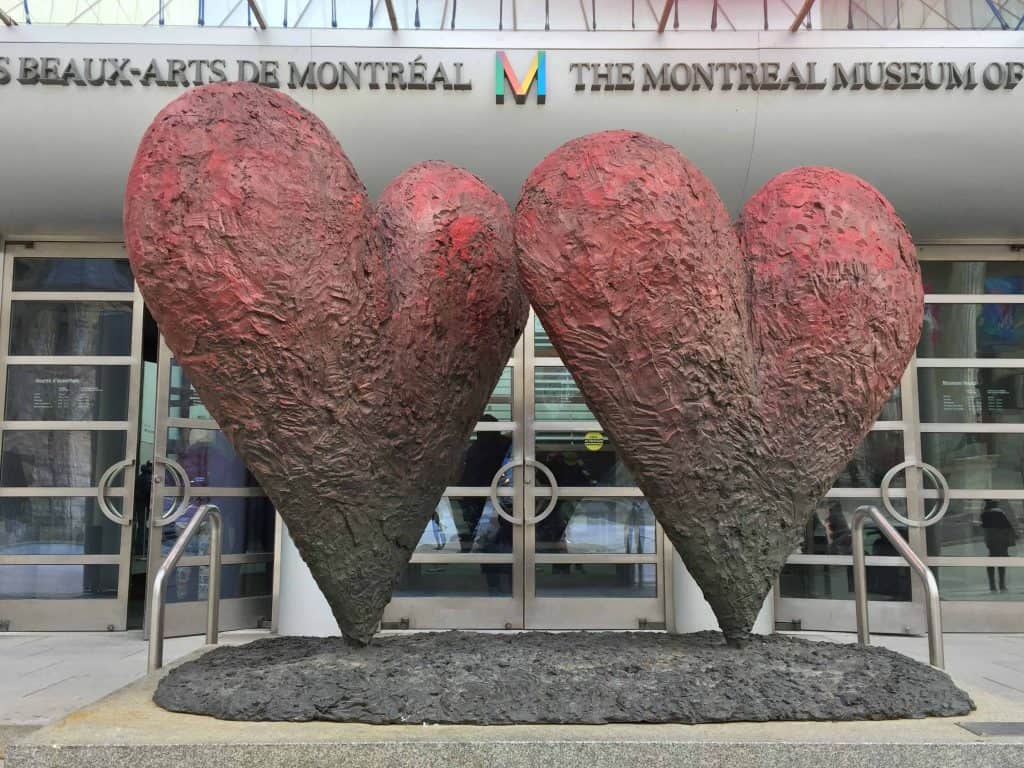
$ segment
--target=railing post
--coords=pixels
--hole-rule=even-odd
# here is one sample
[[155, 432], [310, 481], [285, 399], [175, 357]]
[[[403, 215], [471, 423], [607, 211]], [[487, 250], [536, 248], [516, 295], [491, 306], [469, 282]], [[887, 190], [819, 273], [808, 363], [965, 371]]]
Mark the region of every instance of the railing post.
[[169, 575], [177, 565], [190, 542], [204, 521], [209, 518], [211, 527], [209, 550], [209, 566], [206, 642], [215, 645], [218, 641], [221, 560], [223, 519], [217, 506], [205, 503], [197, 511], [175, 543], [155, 575], [150, 599], [148, 672], [158, 671], [163, 665], [163, 653], [166, 591]]
[[869, 612], [863, 532], [868, 515], [860, 514], [861, 507], [857, 510], [853, 518], [852, 533], [852, 546], [854, 574], [855, 607], [858, 644], [864, 646], [870, 646]]

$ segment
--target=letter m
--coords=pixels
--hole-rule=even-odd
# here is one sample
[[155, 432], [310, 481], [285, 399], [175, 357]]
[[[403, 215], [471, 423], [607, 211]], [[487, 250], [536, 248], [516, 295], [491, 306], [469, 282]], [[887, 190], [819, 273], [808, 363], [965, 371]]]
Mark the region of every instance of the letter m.
[[495, 86], [496, 104], [504, 104], [506, 81], [511, 90], [513, 98], [517, 104], [524, 104], [534, 82], [536, 82], [536, 95], [538, 104], [544, 104], [546, 96], [546, 56], [544, 51], [538, 51], [534, 57], [528, 69], [524, 78], [520, 81], [505, 52], [500, 51], [496, 53], [495, 66]]

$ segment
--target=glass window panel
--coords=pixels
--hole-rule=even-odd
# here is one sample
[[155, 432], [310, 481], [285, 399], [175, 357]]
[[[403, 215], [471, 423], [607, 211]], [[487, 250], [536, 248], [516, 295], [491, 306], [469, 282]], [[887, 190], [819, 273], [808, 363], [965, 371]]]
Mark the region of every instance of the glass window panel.
[[185, 428], [170, 427], [167, 432], [166, 455], [181, 464], [194, 487], [254, 487], [259, 484], [238, 456], [223, 433], [215, 429]]
[[[635, 483], [628, 469], [618, 456], [606, 433], [596, 431], [582, 432], [542, 432], [537, 434], [535, 446], [536, 458], [553, 472], [559, 487], [633, 487]], [[537, 485], [548, 486], [547, 477], [538, 470], [536, 474]]]
[[200, 398], [184, 371], [173, 359], [169, 375], [169, 401], [168, 416], [176, 418], [207, 419], [213, 420], [209, 412], [202, 403]]
[[537, 564], [535, 574], [535, 589], [537, 597], [555, 598], [559, 597], [574, 598], [657, 598], [657, 570], [655, 564], [594, 564], [566, 563], [562, 564]]
[[126, 432], [118, 430], [87, 431], [83, 430], [6, 430], [3, 435], [3, 449], [0, 455], [0, 485], [7, 487], [89, 487], [96, 486], [100, 477], [108, 466], [125, 458]]
[[938, 583], [941, 601], [978, 601], [1019, 602], [1024, 601], [1024, 568], [1010, 568], [999, 566], [977, 566], [971, 567], [953, 566], [931, 568]]
[[131, 355], [132, 307], [131, 302], [79, 302], [13, 301], [11, 307], [10, 354], [58, 356], [75, 355]]
[[[904, 460], [903, 432], [899, 430], [875, 430], [868, 433], [856, 450], [854, 455], [835, 480], [834, 487], [841, 488], [879, 488], [887, 471]], [[902, 473], [892, 481], [892, 487], [902, 487], [906, 482]]]
[[[879, 496], [858, 498], [828, 498], [821, 501], [809, 519], [804, 531], [804, 539], [793, 554], [832, 555], [852, 555], [852, 518], [858, 507], [866, 505], [874, 506], [885, 512]], [[885, 536], [880, 533], [873, 521], [869, 519], [864, 528], [865, 554], [872, 556], [899, 556]], [[885, 514], [887, 518], [904, 540], [908, 540], [908, 527]], [[906, 516], [906, 499], [895, 498], [891, 500], [899, 513]]]
[[901, 391], [898, 385], [883, 406], [878, 416], [878, 420], [893, 421], [897, 421], [902, 419], [901, 395]]
[[42, 258], [18, 257], [13, 262], [13, 291], [121, 291], [130, 292], [134, 291], [133, 278], [129, 262], [126, 258]]
[[950, 487], [956, 489], [1024, 489], [1024, 434], [968, 433], [921, 433], [923, 460], [938, 468], [945, 476]]
[[[489, 488], [496, 473], [512, 459], [512, 432], [478, 431], [473, 434], [465, 453], [462, 471], [455, 485], [467, 487]], [[510, 469], [498, 484], [502, 487], [510, 487], [513, 482], [513, 473]]]
[[1015, 295], [1024, 293], [1024, 262], [981, 261], [969, 262], [950, 262], [922, 261], [921, 266], [925, 293], [932, 294], [1011, 294]]
[[535, 334], [534, 347], [534, 353], [536, 357], [558, 357], [557, 353], [554, 348], [546, 331], [541, 324], [538, 317], [534, 315], [534, 330]]
[[505, 367], [492, 393], [485, 409], [484, 421], [507, 421], [512, 420], [513, 402], [513, 390], [512, 383], [514, 370], [510, 367]]
[[7, 370], [7, 387], [4, 416], [9, 420], [32, 420], [43, 421], [66, 420], [124, 420], [128, 418], [130, 366], [89, 366], [10, 365]]
[[[272, 592], [272, 583], [273, 563], [246, 563], [223, 565], [221, 572], [221, 599], [233, 599], [251, 597], [270, 596]], [[206, 601], [209, 593], [209, 566], [186, 566], [175, 568], [168, 578], [167, 603]]]
[[72, 564], [68, 565], [0, 565], [0, 599], [113, 599], [117, 597], [118, 565]]
[[563, 367], [536, 367], [534, 371], [535, 381], [535, 417], [538, 421], [549, 420], [579, 420], [592, 421], [596, 419], [584, 402], [582, 395], [568, 370]]
[[[648, 554], [656, 552], [656, 530], [654, 517], [647, 504], [642, 498], [564, 498], [559, 500], [551, 514], [535, 527], [536, 551], [543, 553], [611, 553]], [[549, 499], [538, 499], [539, 512]]]
[[429, 563], [410, 563], [395, 591], [395, 597], [511, 597], [513, 588], [513, 570], [511, 564]]
[[[25, 498], [0, 498], [0, 555], [86, 555], [117, 554], [120, 550], [121, 527], [107, 519], [98, 509], [95, 498], [87, 497]], [[111, 497], [107, 499], [116, 510], [121, 510], [121, 498]]]
[[1024, 305], [1016, 304], [926, 304], [921, 338], [916, 354], [922, 358], [1024, 358]]
[[[162, 528], [162, 553], [166, 555], [201, 506], [208, 503], [217, 505], [221, 513], [223, 524], [223, 554], [271, 553], [274, 547], [275, 509], [267, 497], [202, 497], [192, 496], [185, 512], [172, 524]], [[209, 551], [210, 528], [207, 520], [186, 547], [186, 555], [206, 555]], [[163, 500], [165, 513], [177, 502], [177, 497], [169, 497]]]
[[918, 380], [921, 422], [927, 423], [1024, 423], [1024, 369], [958, 367], [954, 368], [918, 368]]
[[[507, 553], [512, 551], [514, 530], [513, 525], [495, 513], [489, 497], [444, 497], [438, 504], [433, 518], [426, 526], [416, 547], [416, 552], [479, 553]], [[509, 497], [500, 497], [504, 511], [513, 516], [513, 499]]]
[[[1015, 500], [954, 499], [950, 501], [949, 509], [941, 521], [925, 529], [929, 555], [951, 557], [1024, 557], [1024, 543], [1020, 540], [1024, 532], [1024, 501]], [[932, 499], [923, 501], [929, 509], [936, 501]]]
[[[787, 598], [840, 600], [852, 600], [854, 596], [853, 566], [816, 564], [810, 565], [787, 564], [781, 572], [779, 582], [781, 596]], [[867, 566], [868, 599], [879, 601], [909, 602], [911, 598], [911, 577], [909, 568], [881, 566]]]

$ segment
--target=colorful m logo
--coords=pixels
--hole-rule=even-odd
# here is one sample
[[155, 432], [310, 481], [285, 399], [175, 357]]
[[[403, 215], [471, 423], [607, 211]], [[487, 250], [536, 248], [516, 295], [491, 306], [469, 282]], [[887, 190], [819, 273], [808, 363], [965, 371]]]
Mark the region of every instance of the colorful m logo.
[[538, 51], [532, 61], [524, 78], [520, 81], [505, 52], [500, 51], [496, 53], [495, 66], [495, 86], [496, 104], [504, 104], [506, 80], [511, 89], [513, 97], [517, 104], [524, 104], [532, 85], [536, 80], [537, 88], [536, 92], [538, 104], [544, 104], [546, 99], [546, 56], [544, 51]]

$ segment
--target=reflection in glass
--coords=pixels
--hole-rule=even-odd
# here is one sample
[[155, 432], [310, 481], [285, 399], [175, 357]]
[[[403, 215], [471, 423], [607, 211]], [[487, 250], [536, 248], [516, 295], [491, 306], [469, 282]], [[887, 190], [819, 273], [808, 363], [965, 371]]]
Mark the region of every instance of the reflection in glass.
[[[419, 552], [476, 553], [505, 553], [513, 551], [513, 525], [495, 513], [490, 498], [486, 496], [472, 497], [444, 497], [437, 506], [434, 516], [424, 529], [415, 551]], [[513, 498], [501, 497], [503, 509], [508, 515], [513, 515]]]
[[72, 564], [68, 565], [0, 565], [0, 599], [113, 599], [117, 597], [118, 565]]
[[535, 527], [536, 551], [546, 553], [615, 553], [638, 554], [656, 552], [655, 520], [646, 502], [641, 498], [561, 498], [551, 514]]
[[926, 304], [921, 338], [916, 354], [922, 358], [1024, 358], [1024, 304]]
[[538, 317], [534, 315], [534, 330], [535, 334], [534, 349], [534, 353], [536, 357], [558, 357], [557, 353], [554, 349], [547, 332], [542, 326]]
[[172, 359], [169, 374], [169, 400], [168, 415], [173, 418], [185, 418], [213, 420], [187, 376], [182, 368]]
[[901, 394], [901, 390], [898, 385], [883, 406], [876, 420], [885, 421], [897, 421], [902, 419]]
[[[221, 572], [221, 599], [270, 596], [272, 591], [273, 563], [223, 564]], [[206, 601], [209, 593], [209, 566], [183, 566], [173, 569], [168, 581], [167, 603]]]
[[923, 460], [937, 467], [945, 476], [952, 489], [1019, 489], [1024, 487], [1024, 434], [992, 433], [921, 433]]
[[[786, 598], [852, 600], [854, 596], [853, 567], [844, 565], [803, 565], [787, 564], [782, 570], [779, 580], [781, 596]], [[911, 600], [911, 578], [909, 568], [893, 566], [867, 566], [867, 579], [869, 600], [906, 602]]]
[[512, 376], [512, 367], [505, 367], [489, 399], [484, 413], [493, 421], [508, 421], [512, 419], [513, 399]]
[[47, 421], [64, 420], [126, 420], [128, 415], [130, 370], [129, 366], [103, 366], [97, 365], [67, 366], [45, 365], [12, 365], [8, 367], [5, 413], [6, 419]]
[[[220, 509], [223, 523], [222, 536], [222, 554], [273, 553], [275, 510], [269, 499], [261, 497], [192, 496], [185, 512], [172, 524], [162, 528], [162, 552], [165, 556], [192, 519], [202, 504], [214, 504]], [[186, 555], [208, 555], [210, 532], [208, 522], [204, 522], [186, 548]], [[177, 497], [164, 498], [164, 512], [168, 512], [173, 504], [177, 502]]]
[[128, 302], [65, 302], [43, 301], [12, 301], [11, 308], [10, 355], [129, 355], [131, 351], [132, 304]]
[[44, 258], [20, 257], [13, 260], [13, 291], [114, 291], [133, 292], [134, 286], [129, 261], [125, 258]]
[[410, 563], [395, 591], [395, 597], [492, 597], [496, 596], [511, 597], [513, 588], [513, 573], [511, 564], [493, 564], [485, 565], [462, 563]]
[[537, 597], [555, 598], [559, 597], [574, 598], [657, 598], [657, 573], [655, 564], [593, 564], [567, 563], [563, 564], [537, 564], [535, 572], [535, 591]]
[[[607, 435], [601, 432], [542, 432], [537, 434], [535, 446], [537, 460], [547, 466], [553, 472], [559, 487], [589, 487], [598, 486], [633, 487], [635, 483], [628, 469], [618, 456]], [[536, 476], [538, 486], [548, 486], [547, 477], [538, 470]]]
[[[903, 432], [898, 430], [875, 430], [868, 433], [857, 449], [853, 457], [835, 480], [834, 487], [841, 488], [875, 488], [880, 487], [884, 475], [894, 466], [904, 460]], [[905, 483], [904, 475], [900, 474], [892, 481], [892, 487], [902, 487]]]
[[[121, 527], [107, 519], [98, 509], [95, 497], [0, 497], [0, 555], [86, 555], [117, 554], [120, 550]], [[111, 497], [107, 501], [120, 512], [121, 498]]]
[[[794, 554], [833, 555], [852, 555], [852, 520], [858, 507], [868, 505], [877, 507], [885, 513], [879, 496], [858, 498], [827, 498], [821, 501], [809, 519], [805, 529], [804, 540]], [[864, 529], [865, 553], [870, 556], [898, 556], [898, 553], [885, 536], [879, 532], [876, 525], [869, 518]], [[887, 518], [904, 540], [908, 540], [908, 527], [885, 514]], [[899, 513], [906, 516], [906, 500], [893, 497], [892, 502]]]
[[987, 261], [957, 262], [922, 261], [921, 266], [923, 284], [926, 294], [1010, 294], [1015, 295], [1024, 293], [1024, 262]]
[[[1024, 530], [1024, 500], [1011, 500], [954, 499], [950, 501], [948, 511], [940, 522], [925, 529], [929, 555], [949, 557], [999, 557], [1024, 556], [1023, 548], [1019, 546], [1020, 538]], [[927, 499], [924, 504], [931, 506], [935, 500]]]
[[988, 368], [962, 368], [918, 368], [918, 379], [921, 422], [926, 423], [1024, 423], [1024, 369]]
[[940, 598], [944, 601], [986, 601], [1017, 602], [1024, 601], [1024, 568], [984, 567], [943, 566], [944, 567], [931, 567], [939, 586]]
[[[166, 455], [179, 463], [185, 470], [193, 486], [204, 487], [253, 487], [259, 485], [243, 462], [237, 455], [223, 433], [215, 429], [184, 428], [168, 427]], [[172, 476], [168, 475], [168, 481], [173, 483]]]
[[95, 487], [101, 475], [111, 465], [125, 457], [126, 432], [118, 430], [5, 430], [3, 437], [3, 449], [0, 455], [0, 485], [8, 487]]
[[584, 402], [582, 395], [568, 370], [563, 367], [536, 367], [534, 371], [535, 379], [535, 412], [537, 421], [550, 420], [579, 420], [592, 421], [596, 419]]
[[[478, 431], [473, 434], [465, 454], [462, 472], [456, 485], [467, 487], [489, 488], [496, 473], [511, 460], [512, 438], [510, 433], [489, 431]], [[493, 416], [485, 415], [480, 422], [491, 423], [498, 421]], [[502, 482], [501, 486], [510, 486], [512, 482], [511, 472], [506, 482]]]

